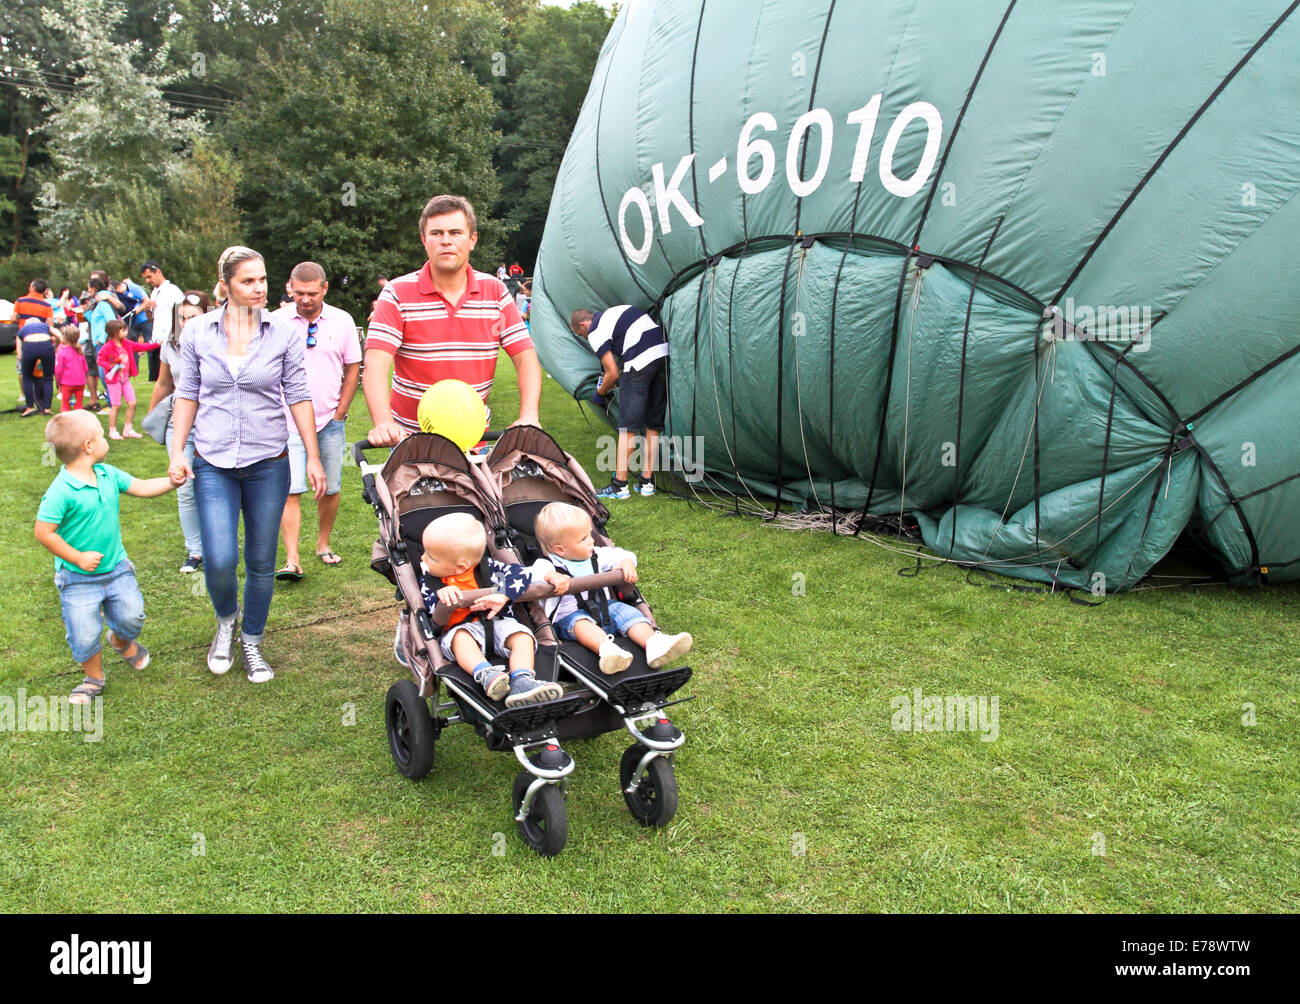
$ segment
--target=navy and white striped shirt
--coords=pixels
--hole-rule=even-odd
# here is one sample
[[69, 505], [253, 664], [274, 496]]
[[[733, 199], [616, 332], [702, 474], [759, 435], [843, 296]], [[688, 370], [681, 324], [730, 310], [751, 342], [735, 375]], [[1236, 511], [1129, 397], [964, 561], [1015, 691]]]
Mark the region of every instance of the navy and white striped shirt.
[[594, 315], [587, 333], [588, 340], [598, 359], [607, 351], [612, 352], [621, 372], [634, 372], [669, 354], [669, 347], [662, 329], [644, 310], [630, 305], [621, 305], [608, 308]]
[[226, 360], [227, 336], [223, 321], [225, 308], [218, 308], [187, 322], [181, 333], [182, 370], [176, 383], [175, 397], [199, 402], [193, 429], [196, 452], [214, 466], [229, 469], [242, 468], [280, 455], [287, 447], [288, 435], [283, 407], [312, 399], [305, 372], [303, 340], [289, 323], [262, 308], [259, 332], [253, 337], [236, 375]]

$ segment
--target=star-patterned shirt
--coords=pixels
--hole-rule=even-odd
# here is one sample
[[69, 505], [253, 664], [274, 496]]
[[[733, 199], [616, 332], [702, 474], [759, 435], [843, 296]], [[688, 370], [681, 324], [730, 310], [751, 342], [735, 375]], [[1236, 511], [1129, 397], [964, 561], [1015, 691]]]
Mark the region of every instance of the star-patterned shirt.
[[[521, 565], [503, 562], [488, 557], [487, 568], [491, 588], [505, 595], [510, 602], [517, 600], [533, 582], [532, 574]], [[441, 586], [437, 586], [421, 564], [421, 594], [426, 609], [432, 616], [438, 603], [436, 593]], [[481, 588], [477, 578], [477, 566], [459, 575], [448, 577], [442, 581], [442, 585], [453, 585], [464, 591]], [[473, 617], [482, 617], [482, 612], [472, 612], [467, 608], [451, 611], [446, 627], [450, 627]]]

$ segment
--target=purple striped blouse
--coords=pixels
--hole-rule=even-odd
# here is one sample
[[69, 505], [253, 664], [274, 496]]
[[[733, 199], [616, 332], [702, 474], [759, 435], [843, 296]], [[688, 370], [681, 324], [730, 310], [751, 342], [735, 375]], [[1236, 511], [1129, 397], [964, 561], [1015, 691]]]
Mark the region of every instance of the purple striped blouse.
[[186, 323], [181, 336], [183, 366], [174, 396], [199, 402], [193, 430], [196, 452], [216, 468], [242, 468], [279, 455], [285, 450], [288, 440], [283, 405], [313, 400], [306, 378], [303, 343], [291, 326], [262, 308], [259, 333], [253, 337], [237, 377], [233, 375], [226, 361], [227, 336], [224, 326], [224, 308], [217, 308]]

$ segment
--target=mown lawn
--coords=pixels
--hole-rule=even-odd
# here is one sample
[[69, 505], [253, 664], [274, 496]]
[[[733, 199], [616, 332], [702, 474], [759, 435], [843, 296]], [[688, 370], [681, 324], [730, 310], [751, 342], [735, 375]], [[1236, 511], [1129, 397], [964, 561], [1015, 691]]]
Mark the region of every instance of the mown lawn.
[[[8, 911], [1294, 911], [1300, 908], [1298, 689], [1300, 588], [1146, 589], [1085, 608], [1053, 595], [977, 587], [951, 565], [900, 578], [908, 557], [874, 543], [738, 520], [666, 495], [614, 504], [611, 535], [641, 556], [642, 584], [663, 625], [695, 634], [693, 700], [672, 710], [689, 739], [677, 762], [681, 809], [666, 830], [645, 831], [627, 814], [617, 784], [617, 761], [629, 738], [615, 734], [567, 745], [578, 762], [569, 797], [569, 845], [557, 859], [539, 860], [515, 834], [509, 803], [514, 757], [492, 753], [463, 725], [443, 733], [430, 777], [411, 783], [393, 770], [383, 730], [383, 694], [405, 672], [392, 660], [393, 590], [367, 567], [376, 524], [349, 466], [334, 548], [346, 559], [337, 569], [310, 562], [303, 582], [278, 585], [265, 647], [278, 678], [255, 688], [238, 671], [217, 679], [203, 665], [214, 619], [200, 580], [176, 572], [184, 556], [174, 499], [123, 499], [123, 533], [146, 599], [151, 667], [138, 673], [110, 658], [102, 742], [50, 731], [0, 733], [0, 909]], [[58, 468], [42, 465], [42, 422], [3, 413], [0, 428], [6, 476], [0, 481], [0, 695], [65, 695], [79, 677], [63, 638], [50, 556], [31, 537], [38, 499]], [[924, 694], [998, 697], [998, 738], [985, 743], [976, 732], [894, 732], [892, 697]], [[545, 426], [603, 482], [594, 468], [599, 434], [549, 379], [542, 399]], [[142, 477], [164, 473], [164, 450], [146, 440], [113, 444], [108, 460]], [[497, 416], [515, 415], [513, 369], [503, 361], [493, 403]], [[13, 401], [18, 383], [8, 357], [0, 361], [0, 405]], [[361, 400], [348, 420], [351, 439], [369, 427]], [[302, 541], [310, 555], [316, 516], [307, 505]]]

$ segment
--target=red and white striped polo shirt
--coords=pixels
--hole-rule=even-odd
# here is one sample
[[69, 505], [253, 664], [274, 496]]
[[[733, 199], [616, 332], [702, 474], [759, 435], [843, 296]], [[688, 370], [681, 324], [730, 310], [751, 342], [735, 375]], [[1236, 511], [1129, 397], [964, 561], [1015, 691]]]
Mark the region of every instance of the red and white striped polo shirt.
[[391, 280], [379, 295], [368, 328], [366, 349], [377, 348], [395, 355], [391, 405], [395, 422], [411, 431], [419, 431], [417, 412], [419, 400], [429, 386], [442, 379], [459, 379], [471, 385], [486, 402], [493, 381], [499, 346], [513, 356], [534, 347], [525, 324], [502, 281], [468, 268], [468, 284], [458, 303], [453, 305], [434, 288], [428, 261], [420, 270]]

